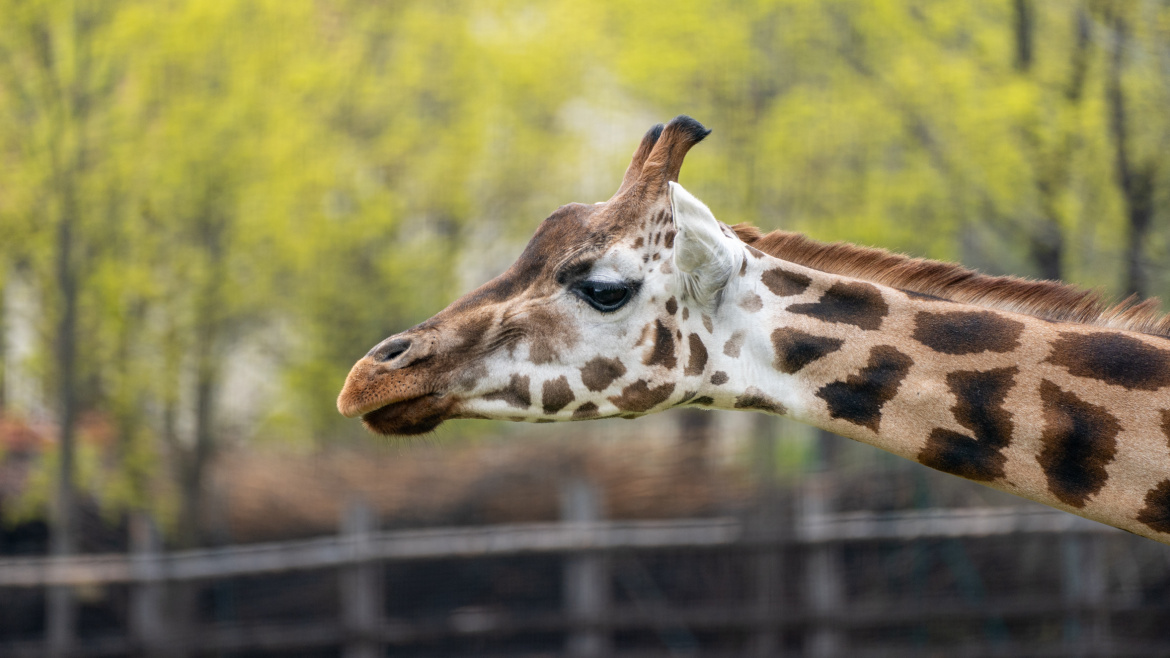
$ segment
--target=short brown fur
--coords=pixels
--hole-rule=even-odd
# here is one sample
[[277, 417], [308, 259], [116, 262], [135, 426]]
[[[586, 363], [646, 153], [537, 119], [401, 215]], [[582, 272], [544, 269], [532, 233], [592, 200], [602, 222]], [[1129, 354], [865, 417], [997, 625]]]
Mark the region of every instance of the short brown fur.
[[1170, 338], [1170, 317], [1160, 314], [1158, 299], [1149, 299], [1139, 302], [1135, 296], [1111, 306], [1098, 292], [1084, 290], [1055, 281], [1037, 281], [1008, 276], [990, 276], [955, 264], [896, 254], [880, 248], [862, 247], [846, 243], [821, 243], [798, 233], [778, 230], [767, 234], [748, 224], [738, 224], [732, 227], [743, 242], [774, 257], [825, 272], [858, 278], [888, 286], [953, 301], [1024, 314], [1048, 320], [1078, 323], [1133, 331]]

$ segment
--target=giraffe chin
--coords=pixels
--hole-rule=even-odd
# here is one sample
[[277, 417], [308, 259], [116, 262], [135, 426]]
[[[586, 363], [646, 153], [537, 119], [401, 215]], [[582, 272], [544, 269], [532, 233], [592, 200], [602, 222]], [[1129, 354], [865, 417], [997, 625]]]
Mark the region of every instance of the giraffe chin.
[[366, 413], [361, 416], [364, 425], [373, 432], [384, 435], [410, 436], [424, 434], [433, 430], [444, 421], [452, 417], [451, 410], [455, 401], [449, 396], [427, 395], [421, 397], [395, 402]]

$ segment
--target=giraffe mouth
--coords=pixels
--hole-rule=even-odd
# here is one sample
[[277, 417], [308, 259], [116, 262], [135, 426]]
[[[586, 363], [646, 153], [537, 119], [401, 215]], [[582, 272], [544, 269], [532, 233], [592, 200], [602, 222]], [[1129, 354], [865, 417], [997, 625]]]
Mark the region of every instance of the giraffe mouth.
[[455, 402], [449, 395], [429, 394], [418, 397], [391, 403], [368, 412], [361, 416], [363, 422], [368, 429], [378, 434], [387, 435], [410, 436], [428, 433], [446, 420], [452, 417], [451, 412]]

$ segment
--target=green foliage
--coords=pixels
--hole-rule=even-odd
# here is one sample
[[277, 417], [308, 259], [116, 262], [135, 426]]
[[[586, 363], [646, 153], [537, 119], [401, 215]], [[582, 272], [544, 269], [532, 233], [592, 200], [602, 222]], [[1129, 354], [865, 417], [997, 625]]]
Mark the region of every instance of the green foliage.
[[[541, 218], [565, 201], [599, 201], [614, 189], [637, 139], [649, 124], [685, 111], [716, 130], [691, 156], [682, 179], [726, 221], [803, 230], [821, 239], [846, 239], [1028, 275], [1055, 275], [1124, 293], [1126, 260], [1147, 262], [1154, 292], [1165, 292], [1167, 179], [1170, 9], [1156, 2], [1003, 2], [758, 0], [751, 2], [514, 2], [329, 0], [310, 4], [275, 0], [59, 1], [0, 0], [0, 284], [15, 277], [35, 288], [41, 301], [37, 369], [15, 363], [38, 379], [51, 410], [63, 370], [54, 350], [64, 306], [57, 267], [66, 257], [78, 281], [79, 408], [105, 417], [118, 436], [103, 454], [87, 449], [86, 482], [109, 506], [162, 504], [159, 492], [189, 495], [159, 480], [192, 478], [224, 442], [264, 437], [307, 444], [361, 436], [360, 427], [337, 416], [332, 402], [350, 365], [377, 341], [431, 315], [486, 270], [501, 267]], [[1132, 194], [1118, 181], [1118, 144], [1156, 189], [1155, 219], [1136, 250], [1129, 244]], [[1125, 104], [1126, 127], [1118, 138], [1109, 92], [1116, 86]], [[73, 230], [72, 247], [62, 252], [60, 229]]]

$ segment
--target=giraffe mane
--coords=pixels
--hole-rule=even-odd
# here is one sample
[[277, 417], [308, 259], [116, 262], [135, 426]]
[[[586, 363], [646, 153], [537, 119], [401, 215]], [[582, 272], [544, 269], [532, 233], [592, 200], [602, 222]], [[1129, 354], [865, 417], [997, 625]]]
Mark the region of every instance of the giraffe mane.
[[1138, 332], [1170, 338], [1170, 316], [1161, 315], [1158, 298], [1142, 300], [1133, 295], [1118, 303], [1110, 303], [1099, 291], [1085, 290], [1058, 281], [1034, 280], [1011, 276], [991, 276], [956, 264], [907, 256], [878, 248], [864, 247], [842, 242], [824, 243], [809, 238], [800, 233], [778, 230], [765, 234], [751, 224], [738, 224], [732, 227], [742, 242], [769, 255], [820, 271], [858, 278], [899, 289], [909, 293], [1029, 315], [1050, 321], [1076, 323]]

